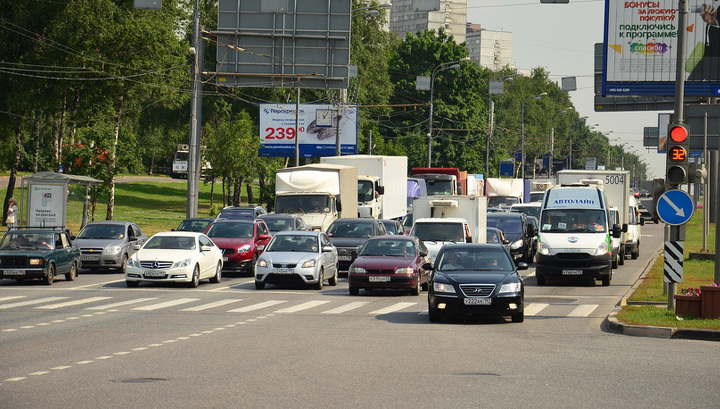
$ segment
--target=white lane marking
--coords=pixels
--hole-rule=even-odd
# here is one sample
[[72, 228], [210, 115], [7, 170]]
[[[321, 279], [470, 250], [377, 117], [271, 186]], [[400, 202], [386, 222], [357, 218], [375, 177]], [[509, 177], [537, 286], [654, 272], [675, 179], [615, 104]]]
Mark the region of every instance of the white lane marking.
[[523, 277], [526, 278], [533, 277], [537, 274], [534, 272], [532, 272], [530, 273]]
[[5, 309], [24, 306], [31, 305], [39, 304], [70, 298], [68, 297], [48, 297], [26, 301], [0, 305], [0, 309]]
[[188, 308], [179, 311], [190, 311], [195, 312], [204, 310], [237, 302], [242, 301], [242, 299], [226, 299], [202, 305]]
[[377, 315], [390, 313], [398, 311], [418, 304], [414, 302], [399, 302], [392, 305], [369, 313], [367, 314], [373, 315]]
[[5, 382], [15, 382], [20, 381], [28, 378], [24, 377], [14, 377], [16, 378], [11, 378], [5, 379]]
[[227, 311], [228, 312], [240, 312], [240, 313], [253, 311], [287, 302], [288, 301], [274, 300], [268, 301], [239, 308]]
[[541, 303], [533, 303], [524, 307], [524, 315], [529, 316], [533, 316], [537, 314], [544, 309], [549, 306], [549, 304]]
[[86, 285], [74, 287], [73, 286], [72, 290], [76, 290], [81, 289], [92, 287], [103, 286], [110, 284], [124, 282], [125, 280], [126, 279], [122, 279], [118, 280], [114, 280], [105, 282], [97, 283]]
[[181, 298], [179, 299], [173, 300], [161, 303], [154, 304], [146, 306], [137, 307], [132, 310], [143, 311], [151, 311], [178, 305], [200, 300], [196, 298]]
[[0, 301], [4, 301], [8, 300], [21, 298], [25, 298], [25, 296], [8, 296], [4, 297], [0, 297]]
[[358, 301], [356, 302], [352, 302], [342, 306], [329, 310], [323, 312], [323, 313], [328, 314], [339, 314], [353, 310], [361, 307], [367, 304], [369, 304], [369, 302]]
[[59, 366], [51, 368], [51, 370], [62, 370], [67, 369], [72, 367], [70, 366]]
[[573, 311], [568, 314], [568, 316], [573, 317], [584, 317], [589, 315], [599, 306], [595, 304], [581, 304], [576, 307]]
[[82, 361], [76, 362], [76, 364], [81, 365], [92, 363], [95, 361], [89, 360], [85, 360], [87, 361]]
[[324, 301], [311, 301], [307, 302], [291, 307], [275, 311], [277, 313], [292, 313], [312, 308], [321, 305], [331, 302], [323, 300]]
[[143, 302], [148, 301], [156, 300], [156, 297], [149, 297], [147, 298], [139, 298], [120, 302], [91, 307], [85, 308], [88, 310], [103, 310], [123, 306], [130, 305]]
[[48, 371], [39, 371], [31, 373], [28, 375], [35, 376], [43, 375], [51, 372]]
[[91, 297], [89, 298], [65, 302], [56, 304], [40, 306], [34, 308], [39, 309], [54, 309], [84, 304], [90, 303], [103, 300], [113, 298], [111, 297]]

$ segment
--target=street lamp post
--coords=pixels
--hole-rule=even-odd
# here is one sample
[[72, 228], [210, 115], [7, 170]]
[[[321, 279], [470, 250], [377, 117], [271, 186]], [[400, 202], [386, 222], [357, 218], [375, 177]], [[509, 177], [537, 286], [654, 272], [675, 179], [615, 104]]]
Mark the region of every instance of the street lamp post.
[[546, 91], [535, 96], [531, 96], [523, 100], [521, 114], [521, 173], [521, 177], [524, 181], [525, 177], [525, 116], [525, 105], [528, 100], [539, 100], [543, 96], [548, 95]]
[[434, 87], [434, 81], [438, 73], [450, 69], [460, 69], [460, 62], [471, 61], [468, 56], [457, 61], [453, 61], [442, 63], [436, 66], [431, 74], [430, 91], [429, 121], [428, 126], [428, 149], [427, 168], [431, 167], [432, 142], [433, 122]]

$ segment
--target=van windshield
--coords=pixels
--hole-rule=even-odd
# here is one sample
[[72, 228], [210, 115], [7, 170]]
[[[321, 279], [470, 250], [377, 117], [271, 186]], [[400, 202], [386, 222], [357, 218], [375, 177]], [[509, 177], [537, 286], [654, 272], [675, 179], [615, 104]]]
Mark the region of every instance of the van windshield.
[[587, 209], [546, 209], [542, 211], [541, 232], [550, 233], [563, 233], [567, 232], [588, 233], [607, 232], [607, 226], [605, 213], [603, 210]]
[[424, 241], [444, 241], [463, 242], [465, 241], [463, 227], [463, 223], [449, 223], [445, 222], [435, 223], [424, 222], [422, 223], [415, 223], [411, 234]]

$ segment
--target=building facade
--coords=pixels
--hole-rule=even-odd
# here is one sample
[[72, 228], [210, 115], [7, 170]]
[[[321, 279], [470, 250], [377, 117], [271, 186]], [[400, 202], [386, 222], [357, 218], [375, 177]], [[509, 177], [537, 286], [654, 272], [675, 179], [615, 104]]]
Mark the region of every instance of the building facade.
[[404, 39], [408, 32], [414, 34], [425, 29], [436, 30], [443, 27], [445, 32], [452, 35], [458, 44], [465, 42], [466, 37], [467, 0], [393, 0], [391, 10], [389, 31]]
[[474, 24], [468, 23], [466, 29], [466, 44], [471, 60], [477, 62], [480, 66], [488, 68], [494, 71], [499, 70], [506, 66], [513, 68], [512, 63], [512, 33], [503, 31], [494, 31], [483, 29], [480, 24]]

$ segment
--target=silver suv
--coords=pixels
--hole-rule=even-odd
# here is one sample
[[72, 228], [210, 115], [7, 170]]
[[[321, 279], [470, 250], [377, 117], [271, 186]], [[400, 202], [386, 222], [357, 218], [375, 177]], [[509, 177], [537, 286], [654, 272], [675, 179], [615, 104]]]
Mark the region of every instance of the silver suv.
[[80, 256], [81, 268], [88, 269], [116, 269], [123, 273], [128, 258], [136, 251], [132, 248], [136, 245], [142, 245], [148, 238], [135, 223], [124, 221], [99, 221], [87, 224], [73, 239], [73, 247], [80, 248]]

